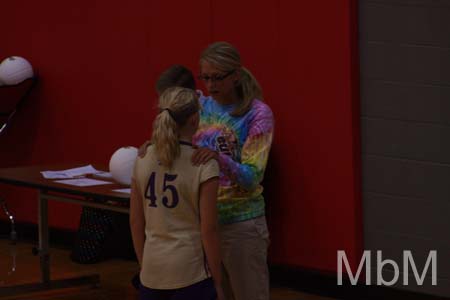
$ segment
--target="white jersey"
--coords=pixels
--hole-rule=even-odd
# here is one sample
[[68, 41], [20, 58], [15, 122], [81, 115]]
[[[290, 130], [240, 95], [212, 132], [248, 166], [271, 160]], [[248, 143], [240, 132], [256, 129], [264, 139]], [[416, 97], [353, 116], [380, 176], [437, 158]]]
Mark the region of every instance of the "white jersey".
[[180, 156], [174, 161], [171, 170], [161, 165], [157, 162], [154, 146], [148, 147], [145, 157], [137, 159], [133, 175], [143, 199], [143, 207], [145, 218], [145, 240], [140, 278], [143, 285], [149, 288], [158, 289], [173, 289], [185, 287], [210, 277], [202, 242], [200, 231], [199, 190], [201, 184], [211, 178], [219, 176], [219, 165], [214, 159], [203, 165], [195, 166], [191, 165], [191, 157], [194, 150], [190, 143], [180, 142]]

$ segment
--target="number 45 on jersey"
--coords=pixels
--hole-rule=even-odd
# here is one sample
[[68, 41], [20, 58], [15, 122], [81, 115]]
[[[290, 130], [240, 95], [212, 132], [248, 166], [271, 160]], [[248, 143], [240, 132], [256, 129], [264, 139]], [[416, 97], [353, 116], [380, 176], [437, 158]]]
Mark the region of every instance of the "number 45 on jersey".
[[[162, 197], [162, 203], [165, 207], [169, 208], [173, 208], [177, 206], [179, 199], [178, 193], [176, 188], [172, 183], [177, 177], [177, 175], [173, 175], [165, 173], [163, 183], [162, 189], [164, 193], [168, 191], [171, 195], [171, 200], [169, 200], [169, 197], [165, 196]], [[155, 182], [156, 172], [152, 172], [147, 185], [145, 194], [145, 198], [150, 200], [149, 207], [157, 207], [157, 202], [158, 200], [155, 191]]]

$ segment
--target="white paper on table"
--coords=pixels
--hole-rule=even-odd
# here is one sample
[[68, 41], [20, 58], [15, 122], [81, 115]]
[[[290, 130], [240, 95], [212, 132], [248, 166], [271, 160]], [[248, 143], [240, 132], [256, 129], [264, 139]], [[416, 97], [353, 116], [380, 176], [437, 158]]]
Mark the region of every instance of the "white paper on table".
[[122, 193], [131, 194], [131, 188], [124, 188], [122, 189], [115, 189], [111, 191]]
[[112, 182], [100, 180], [93, 179], [87, 178], [75, 178], [77, 179], [73, 179], [59, 180], [53, 182], [55, 182], [70, 185], [78, 186], [82, 187], [91, 186], [101, 185], [112, 184]]
[[112, 179], [113, 177], [111, 173], [109, 172], [101, 171], [97, 171], [97, 173], [94, 173], [93, 176], [97, 178], [104, 179]]
[[105, 172], [96, 170], [92, 165], [89, 165], [81, 167], [64, 170], [56, 171], [41, 171], [41, 173], [45, 179], [64, 179], [73, 178], [81, 176], [88, 174], [90, 174], [107, 173]]

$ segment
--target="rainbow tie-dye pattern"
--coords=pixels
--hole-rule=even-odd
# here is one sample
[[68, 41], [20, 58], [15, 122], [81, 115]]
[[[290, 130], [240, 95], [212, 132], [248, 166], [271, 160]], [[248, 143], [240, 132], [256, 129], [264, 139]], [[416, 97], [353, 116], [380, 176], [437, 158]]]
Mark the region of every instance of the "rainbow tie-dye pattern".
[[193, 139], [193, 143], [200, 147], [206, 147], [219, 152], [220, 182], [218, 201], [219, 220], [222, 224], [239, 222], [263, 215], [265, 207], [262, 193], [263, 189], [261, 185], [272, 141], [274, 124], [272, 111], [264, 102], [255, 99], [250, 110], [242, 116], [234, 117], [229, 114], [235, 109], [235, 105], [221, 105], [210, 97], [201, 96], [200, 101], [202, 108], [199, 128]]

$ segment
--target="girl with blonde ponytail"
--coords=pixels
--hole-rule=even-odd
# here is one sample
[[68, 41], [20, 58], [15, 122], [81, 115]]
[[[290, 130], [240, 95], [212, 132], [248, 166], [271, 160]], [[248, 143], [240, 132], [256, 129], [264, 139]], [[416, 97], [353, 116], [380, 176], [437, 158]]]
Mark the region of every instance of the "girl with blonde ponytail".
[[202, 108], [199, 128], [193, 140], [198, 147], [192, 158], [194, 164], [203, 164], [213, 158], [219, 162], [220, 170], [220, 181], [218, 197], [218, 207], [220, 226], [221, 248], [224, 259], [223, 264], [226, 281], [223, 286], [227, 298], [238, 300], [269, 300], [269, 275], [266, 261], [269, 239], [265, 216], [265, 207], [261, 183], [268, 158], [273, 136], [274, 121], [271, 109], [262, 100], [262, 89], [252, 73], [242, 65], [240, 54], [235, 47], [226, 42], [218, 42], [208, 46], [201, 54], [199, 79], [203, 81], [209, 96], [199, 98]]
[[198, 128], [200, 108], [196, 92], [188, 88], [174, 87], [165, 90], [160, 97], [159, 102], [160, 111], [153, 124], [152, 143], [147, 149], [145, 156], [137, 158], [132, 178], [130, 208], [130, 223], [134, 247], [141, 268], [140, 273], [139, 299], [192, 299], [207, 300], [224, 299], [221, 284], [221, 262], [217, 232], [217, 201], [219, 168], [217, 162], [212, 160], [203, 165], [194, 166], [191, 161], [194, 149], [191, 143], [192, 137]]
[[[194, 120], [195, 124], [188, 124], [195, 126], [193, 133], [198, 125], [198, 117], [199, 105], [195, 91], [187, 89], [173, 87], [165, 90], [160, 97], [159, 102], [159, 106], [160, 112], [157, 116], [153, 124], [153, 131], [151, 140], [154, 145], [156, 155], [162, 165], [171, 168], [173, 161], [179, 156], [180, 152], [179, 138], [186, 130], [193, 129], [189, 128], [183, 130], [186, 123], [190, 117], [196, 114], [196, 118]], [[191, 141], [191, 137], [188, 137], [189, 144]]]

